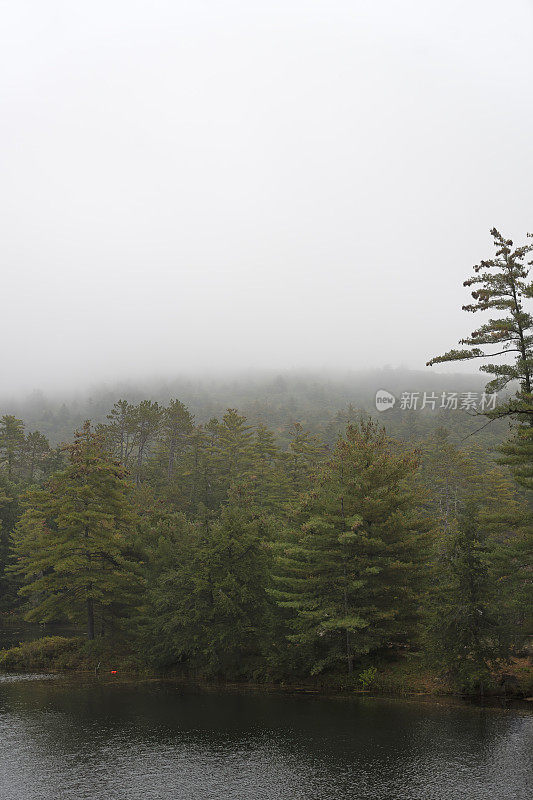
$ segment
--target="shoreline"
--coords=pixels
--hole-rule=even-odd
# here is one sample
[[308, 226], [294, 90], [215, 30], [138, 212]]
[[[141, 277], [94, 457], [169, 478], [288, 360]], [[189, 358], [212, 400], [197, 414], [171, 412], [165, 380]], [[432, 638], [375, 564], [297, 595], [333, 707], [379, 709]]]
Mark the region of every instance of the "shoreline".
[[49, 668], [43, 671], [14, 670], [6, 671], [0, 670], [0, 683], [22, 681], [63, 679], [68, 684], [85, 682], [121, 686], [128, 685], [137, 687], [146, 684], [167, 684], [193, 692], [205, 693], [228, 692], [296, 696], [323, 699], [397, 700], [461, 706], [470, 705], [481, 707], [505, 709], [511, 704], [516, 704], [525, 710], [533, 711], [533, 696], [527, 697], [521, 694], [487, 692], [483, 694], [469, 694], [450, 689], [438, 691], [406, 689], [397, 691], [372, 689], [368, 690], [344, 687], [307, 685], [300, 682], [293, 685], [282, 682], [264, 681], [266, 682], [202, 679], [155, 672], [147, 674], [123, 671], [112, 672], [108, 670], [97, 672], [87, 669], [63, 670]]
[[24, 642], [0, 651], [0, 674], [54, 674], [65, 677], [72, 676], [141, 683], [148, 681], [170, 681], [185, 686], [202, 688], [207, 690], [227, 687], [242, 690], [262, 690], [313, 696], [338, 696], [367, 697], [372, 695], [386, 697], [450, 698], [504, 701], [515, 700], [533, 703], [533, 665], [530, 656], [516, 657], [507, 663], [497, 665], [482, 686], [460, 687], [441, 673], [423, 652], [411, 652], [388, 659], [384, 658], [358, 665], [353, 674], [331, 674], [314, 677], [270, 675], [266, 667], [262, 671], [260, 664], [254, 679], [244, 675], [215, 677], [174, 668], [160, 669], [138, 658], [128, 642], [116, 642], [97, 640], [90, 642], [77, 637], [50, 636]]
[[113, 676], [106, 674], [95, 675], [89, 671], [80, 671], [74, 672], [22, 673], [9, 672], [0, 672], [0, 684], [35, 682], [39, 681], [56, 683], [62, 681], [69, 690], [75, 684], [80, 688], [93, 686], [106, 687], [114, 686], [118, 689], [125, 687], [139, 689], [146, 685], [165, 685], [187, 694], [232, 694], [266, 696], [284, 696], [291, 698], [337, 701], [409, 703], [433, 707], [470, 709], [504, 713], [533, 714], [533, 697], [528, 698], [515, 696], [492, 695], [476, 696], [457, 693], [440, 693], [418, 692], [391, 693], [359, 690], [355, 691], [323, 689], [313, 689], [306, 687], [290, 687], [269, 683], [206, 682], [187, 680], [174, 676], [155, 675], [139, 676], [129, 675]]

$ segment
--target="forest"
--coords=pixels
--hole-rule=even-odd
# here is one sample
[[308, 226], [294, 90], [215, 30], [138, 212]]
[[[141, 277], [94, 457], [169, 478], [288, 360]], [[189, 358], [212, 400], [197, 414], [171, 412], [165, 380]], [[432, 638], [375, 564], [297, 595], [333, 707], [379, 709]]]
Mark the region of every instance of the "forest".
[[[456, 348], [431, 360], [426, 375], [391, 370], [345, 377], [288, 375], [182, 382], [180, 396], [172, 396], [173, 386], [129, 389], [120, 398], [108, 389], [93, 397], [60, 402], [37, 395], [18, 405], [11, 401], [0, 422], [0, 626], [19, 620], [43, 625], [43, 638], [0, 652], [0, 665], [7, 669], [50, 666], [59, 669], [92, 669], [119, 663], [131, 671], [164, 672], [202, 680], [309, 682], [328, 685], [379, 686], [381, 677], [397, 669], [427, 674], [435, 684], [463, 691], [488, 691], [509, 681], [531, 692], [533, 490], [533, 319], [524, 304], [533, 294], [526, 261], [531, 247], [516, 248], [495, 230], [496, 256], [474, 268], [470, 311], [503, 310], [503, 316], [486, 321]], [[424, 409], [400, 407], [381, 413], [372, 407], [375, 390], [444, 394], [483, 391], [479, 376], [434, 374], [432, 364], [486, 358], [482, 371], [492, 376], [486, 392], [497, 393], [499, 403], [481, 411], [438, 406]], [[71, 636], [54, 636], [54, 625], [71, 625]]]

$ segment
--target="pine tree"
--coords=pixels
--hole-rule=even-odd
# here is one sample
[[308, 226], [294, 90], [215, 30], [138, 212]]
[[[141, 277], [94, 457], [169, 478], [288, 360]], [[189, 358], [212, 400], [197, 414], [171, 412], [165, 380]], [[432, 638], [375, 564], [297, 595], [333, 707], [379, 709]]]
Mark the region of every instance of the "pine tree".
[[305, 650], [312, 673], [343, 666], [351, 673], [356, 657], [408, 642], [416, 621], [427, 525], [416, 512], [413, 475], [417, 467], [417, 455], [403, 452], [370, 420], [347, 428], [346, 438], [339, 441], [315, 488], [303, 501], [298, 514], [302, 526], [278, 545], [279, 557], [274, 595], [281, 607], [293, 613], [291, 642]]
[[[524, 298], [533, 297], [533, 282], [528, 282], [529, 264], [524, 261], [533, 248], [533, 244], [513, 249], [513, 242], [504, 238], [495, 228], [491, 232], [496, 250], [495, 259], [484, 260], [474, 267], [474, 276], [464, 282], [465, 287], [475, 286], [472, 296], [475, 302], [463, 306], [463, 310], [474, 313], [492, 310], [501, 311], [505, 315], [487, 321], [459, 343], [470, 347], [460, 350], [454, 349], [429, 361], [428, 365], [445, 362], [478, 359], [487, 359], [514, 354], [514, 363], [510, 364], [507, 360], [483, 364], [480, 370], [494, 376], [487, 386], [488, 393], [502, 391], [510, 382], [517, 381], [520, 387], [514, 398], [489, 413], [493, 416], [511, 415], [529, 422], [533, 417], [533, 317], [524, 307]], [[494, 346], [501, 348], [494, 352]]]
[[171, 400], [168, 407], [161, 409], [162, 417], [157, 439], [151, 450], [151, 456], [146, 462], [143, 472], [143, 480], [153, 491], [159, 497], [177, 511], [189, 512], [194, 504], [194, 483], [195, 463], [201, 432], [195, 427], [193, 418], [186, 406], [180, 400]]
[[480, 520], [480, 509], [474, 502], [467, 502], [460, 511], [458, 529], [453, 535], [446, 538], [440, 556], [440, 575], [432, 594], [432, 612], [428, 628], [429, 651], [437, 666], [462, 688], [469, 689], [482, 688], [487, 685], [495, 666], [509, 654], [509, 631], [503, 623], [494, 571], [496, 547]]
[[12, 415], [4, 415], [0, 420], [0, 463], [5, 466], [7, 476], [9, 480], [19, 477], [22, 470], [23, 456], [25, 441], [24, 426], [23, 421]]
[[24, 584], [20, 592], [31, 603], [25, 619], [42, 622], [62, 618], [78, 621], [86, 618], [88, 639], [94, 639], [98, 620], [101, 632], [105, 624], [112, 623], [132, 600], [139, 583], [138, 568], [128, 557], [128, 546], [135, 520], [129, 496], [129, 487], [121, 466], [106, 456], [100, 438], [92, 432], [88, 421], [67, 450], [69, 462], [66, 469], [53, 475], [47, 488], [30, 491], [25, 502], [25, 511], [14, 533], [14, 550], [16, 561], [12, 571], [23, 578]]
[[480, 524], [487, 530], [491, 545], [492, 585], [497, 591], [495, 602], [503, 631], [502, 638], [506, 645], [516, 652], [521, 652], [533, 629], [533, 585], [532, 574], [533, 554], [533, 522], [531, 510], [526, 506], [521, 515], [517, 514], [510, 520], [504, 515], [492, 512], [480, 511]]
[[245, 417], [239, 414], [236, 409], [228, 409], [224, 415], [218, 431], [217, 450], [218, 470], [227, 492], [232, 485], [249, 475], [253, 459], [253, 432]]
[[189, 446], [194, 427], [194, 423], [193, 418], [186, 406], [180, 400], [174, 399], [163, 412], [162, 432], [163, 436], [162, 443], [163, 451], [166, 456], [167, 462], [167, 479], [171, 483], [174, 473], [176, 461], [185, 451]]
[[25, 478], [32, 484], [35, 478], [43, 475], [46, 471], [46, 465], [47, 459], [50, 453], [50, 446], [46, 437], [38, 431], [34, 431], [26, 436], [24, 447]]
[[[525, 308], [525, 300], [533, 298], [533, 281], [529, 280], [530, 266], [533, 262], [526, 262], [526, 258], [533, 249], [533, 245], [527, 245], [513, 249], [513, 242], [504, 238], [494, 227], [491, 232], [496, 250], [495, 258], [482, 261], [474, 267], [474, 275], [463, 283], [467, 287], [475, 286], [472, 296], [475, 302], [464, 306], [464, 310], [475, 313], [495, 310], [504, 314], [490, 319], [461, 341], [468, 349], [453, 349], [443, 355], [429, 360], [428, 365], [445, 362], [478, 359], [490, 359], [490, 363], [481, 365], [480, 370], [494, 376], [485, 389], [489, 392], [500, 392], [514, 382], [518, 383], [518, 391], [505, 402], [501, 402], [492, 410], [484, 412], [490, 419], [509, 417], [515, 424], [514, 438], [504, 447], [503, 463], [508, 463], [518, 482], [527, 485], [533, 470], [531, 439], [533, 426], [533, 315]], [[512, 363], [506, 358], [511, 354], [514, 358]], [[505, 357], [496, 362], [492, 360], [497, 357]]]
[[191, 494], [194, 498], [193, 506], [198, 516], [203, 519], [206, 515], [211, 518], [228, 498], [231, 487], [249, 479], [252, 473], [254, 457], [254, 434], [245, 417], [238, 414], [235, 409], [228, 409], [221, 421], [213, 417], [207, 424], [197, 427], [192, 437], [191, 458]]
[[289, 489], [286, 473], [284, 467], [286, 463], [286, 454], [282, 453], [276, 442], [274, 433], [261, 423], [256, 427], [253, 445], [253, 461], [252, 468], [253, 502], [265, 511], [274, 512], [279, 510], [284, 500], [288, 497]]
[[136, 460], [134, 472], [136, 485], [138, 486], [142, 483], [144, 461], [149, 454], [151, 446], [159, 432], [162, 419], [162, 409], [157, 402], [153, 402], [148, 400], [143, 400], [132, 411], [132, 415], [135, 445], [136, 449]]
[[115, 403], [111, 411], [107, 416], [109, 423], [97, 426], [97, 432], [103, 439], [107, 451], [124, 466], [128, 466], [135, 443], [136, 409], [124, 398]]
[[293, 424], [290, 433], [290, 444], [286, 465], [289, 481], [293, 495], [297, 496], [308, 489], [312, 479], [317, 473], [327, 454], [327, 448], [319, 437], [305, 430], [299, 422]]
[[497, 465], [487, 453], [474, 446], [464, 449], [452, 443], [446, 429], [438, 428], [434, 435], [421, 442], [421, 464], [419, 476], [422, 485], [426, 490], [429, 514], [439, 522], [440, 529], [445, 533], [455, 531], [460, 510], [467, 500], [475, 501], [488, 512], [496, 512], [503, 519], [510, 521], [523, 514], [523, 501], [507, 471]]
[[19, 514], [18, 507], [18, 499], [16, 495], [16, 487], [8, 482], [5, 476], [0, 475], [0, 611], [7, 610], [14, 607], [16, 603], [17, 587], [16, 582], [9, 572], [8, 567], [11, 556], [11, 535]]
[[533, 424], [524, 424], [515, 427], [514, 434], [505, 444], [500, 447], [501, 454], [500, 463], [505, 464], [509, 467], [516, 482], [525, 489], [533, 492]]
[[420, 480], [427, 488], [427, 494], [430, 505], [429, 510], [434, 517], [439, 520], [442, 530], [447, 533], [454, 528], [461, 499], [470, 489], [473, 466], [466, 453], [453, 444], [446, 429], [438, 428], [434, 434], [422, 442], [420, 447], [421, 455], [421, 465], [419, 473]]
[[259, 664], [264, 645], [264, 624], [269, 605], [267, 593], [269, 551], [265, 543], [267, 537], [264, 520], [249, 510], [246, 502], [234, 497], [215, 522], [192, 526], [182, 517], [175, 517], [174, 528], [159, 540], [155, 561], [159, 566], [158, 572], [150, 582], [148, 597], [148, 625], [151, 648], [159, 662], [168, 665], [183, 663], [190, 670], [205, 674], [237, 677], [250, 674]]
[[222, 487], [218, 485], [218, 461], [217, 457], [220, 422], [215, 418], [211, 418], [207, 424], [195, 426], [191, 438], [190, 481], [190, 511], [196, 517], [202, 519], [212, 514], [226, 496]]

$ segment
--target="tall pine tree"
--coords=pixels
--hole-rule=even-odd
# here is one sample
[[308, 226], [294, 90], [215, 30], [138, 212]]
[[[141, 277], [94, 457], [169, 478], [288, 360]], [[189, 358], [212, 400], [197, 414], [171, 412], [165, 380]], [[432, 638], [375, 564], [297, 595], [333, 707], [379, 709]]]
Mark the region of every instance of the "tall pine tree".
[[498, 583], [494, 568], [497, 549], [480, 517], [480, 509], [474, 502], [468, 501], [460, 510], [457, 532], [445, 538], [440, 554], [439, 578], [430, 595], [431, 612], [428, 627], [428, 651], [436, 665], [462, 688], [469, 689], [482, 688], [487, 685], [498, 662], [509, 654], [509, 628], [504, 625], [498, 593]]
[[249, 675], [261, 666], [265, 645], [265, 624], [271, 603], [267, 594], [270, 552], [267, 543], [267, 524], [261, 516], [253, 512], [246, 497], [236, 492], [216, 521], [193, 525], [178, 514], [159, 538], [154, 558], [157, 568], [149, 582], [146, 631], [149, 647], [159, 664], [170, 666], [182, 665], [188, 670], [199, 674], [239, 677]]
[[490, 418], [509, 417], [515, 422], [515, 436], [504, 449], [503, 463], [508, 463], [518, 482], [530, 489], [533, 466], [532, 456], [533, 400], [533, 316], [526, 306], [526, 300], [533, 298], [533, 282], [529, 278], [531, 261], [526, 260], [533, 249], [533, 244], [514, 248], [513, 243], [493, 228], [491, 232], [496, 250], [495, 258], [482, 261], [474, 267], [474, 275], [464, 282], [464, 286], [475, 287], [471, 294], [474, 302], [463, 306], [463, 310], [470, 312], [500, 312], [499, 316], [489, 319], [459, 343], [468, 347], [464, 349], [454, 349], [429, 361], [428, 365], [452, 361], [475, 360], [490, 360], [479, 368], [493, 377], [487, 385], [487, 392], [498, 392], [518, 383], [518, 390], [506, 401], [501, 400], [494, 409], [486, 413]]
[[423, 572], [422, 567], [427, 524], [417, 514], [413, 476], [417, 466], [417, 455], [403, 452], [370, 420], [347, 428], [346, 438], [339, 441], [314, 490], [302, 501], [298, 516], [301, 526], [278, 545], [279, 560], [274, 594], [280, 606], [292, 613], [290, 642], [301, 648], [312, 672], [343, 668], [352, 673], [354, 661], [361, 656], [408, 642], [413, 633]]
[[30, 601], [25, 619], [42, 622], [64, 618], [78, 622], [85, 618], [88, 638], [92, 639], [106, 626], [112, 625], [132, 603], [140, 580], [137, 566], [128, 556], [129, 543], [135, 521], [128, 485], [122, 467], [106, 456], [100, 438], [92, 432], [88, 421], [67, 450], [69, 463], [66, 469], [53, 475], [47, 487], [30, 492], [25, 501], [25, 510], [14, 534], [15, 565], [11, 569], [25, 581], [19, 593]]

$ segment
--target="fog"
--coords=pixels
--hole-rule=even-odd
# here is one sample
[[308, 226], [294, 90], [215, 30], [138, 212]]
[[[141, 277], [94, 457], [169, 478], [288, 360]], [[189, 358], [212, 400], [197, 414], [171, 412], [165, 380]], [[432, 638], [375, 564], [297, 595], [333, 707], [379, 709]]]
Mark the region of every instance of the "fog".
[[0, 245], [3, 288], [0, 321], [3, 346], [0, 393], [88, 385], [95, 382], [191, 372], [256, 369], [354, 369], [388, 365], [421, 369], [428, 358], [450, 348], [478, 322], [459, 310], [468, 297], [462, 284], [472, 264], [491, 255], [490, 228], [495, 225], [519, 242], [533, 226], [531, 182], [533, 174], [533, 5], [530, 1], [340, 0], [246, 0], [39, 2], [0, 2]]

